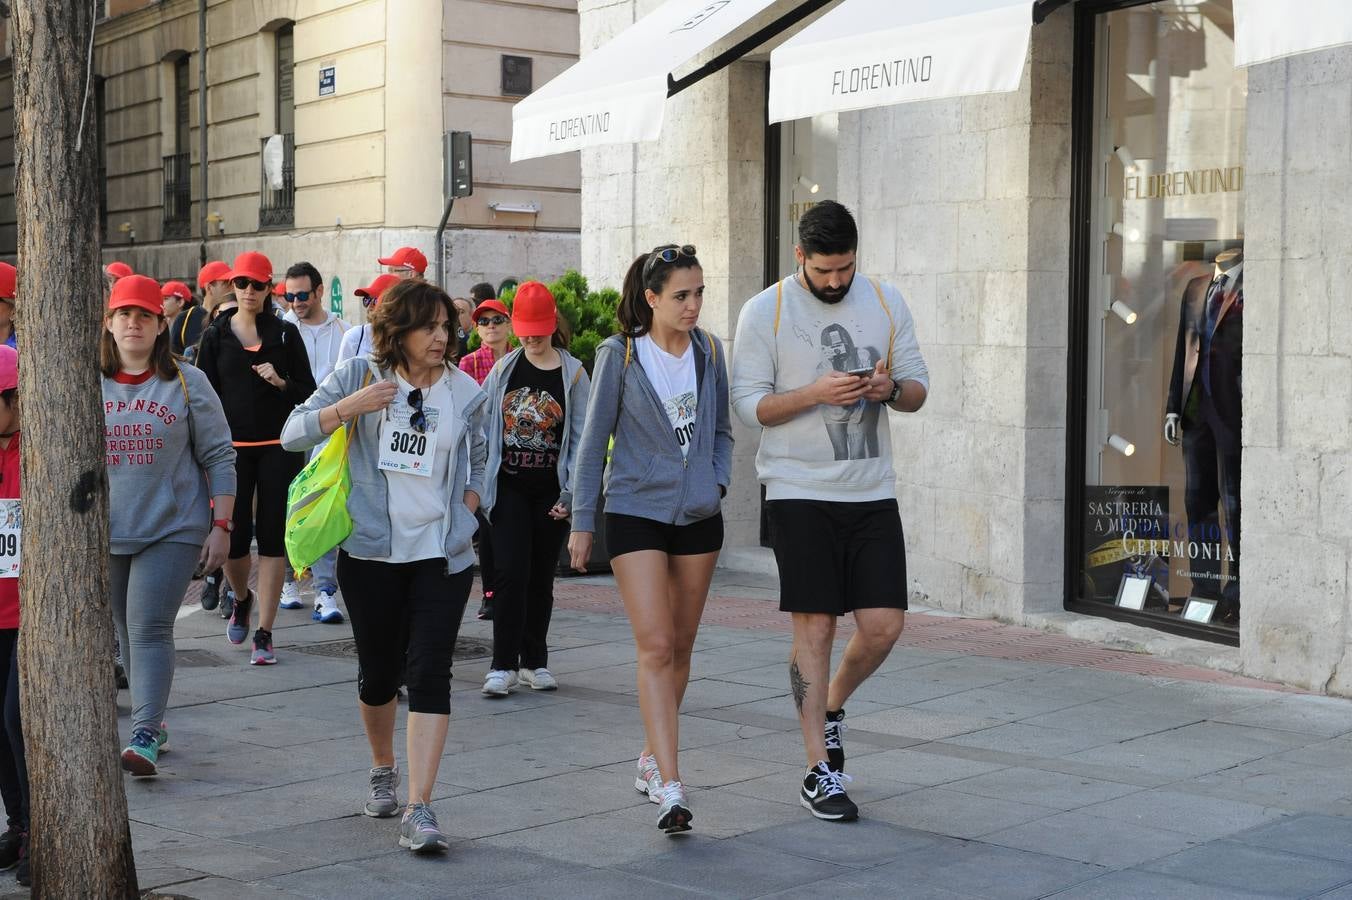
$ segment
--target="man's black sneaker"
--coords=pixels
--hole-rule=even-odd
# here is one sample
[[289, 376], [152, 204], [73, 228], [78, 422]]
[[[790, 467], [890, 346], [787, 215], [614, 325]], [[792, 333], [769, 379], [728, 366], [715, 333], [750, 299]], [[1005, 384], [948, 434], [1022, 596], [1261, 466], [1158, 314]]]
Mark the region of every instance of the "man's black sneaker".
[[834, 771], [844, 773], [845, 758], [842, 741], [842, 735], [846, 728], [843, 721], [845, 714], [843, 708], [834, 712], [827, 711], [824, 729], [825, 743], [828, 765]]
[[218, 572], [208, 574], [203, 581], [200, 597], [201, 608], [208, 611], [216, 609], [220, 601], [220, 586], [221, 576]]
[[800, 803], [817, 818], [830, 821], [852, 821], [858, 818], [858, 807], [848, 798], [842, 783], [851, 779], [848, 775], [831, 770], [825, 761], [820, 761], [806, 772], [800, 793]]
[[480, 620], [491, 621], [493, 618], [493, 598], [491, 594], [485, 594], [482, 601], [476, 617]]
[[222, 594], [219, 608], [221, 617], [228, 620], [232, 617], [236, 598], [232, 589], [226, 587]]
[[8, 870], [17, 865], [20, 859], [23, 842], [24, 832], [12, 826], [0, 836], [0, 871]]

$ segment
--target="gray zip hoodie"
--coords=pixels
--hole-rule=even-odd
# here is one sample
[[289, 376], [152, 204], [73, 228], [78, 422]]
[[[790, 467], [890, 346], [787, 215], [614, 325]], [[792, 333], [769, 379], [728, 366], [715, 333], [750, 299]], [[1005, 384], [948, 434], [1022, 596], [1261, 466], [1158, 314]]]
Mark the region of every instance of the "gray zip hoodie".
[[[483, 426], [486, 396], [472, 378], [453, 367], [449, 367], [455, 414], [442, 421], [451, 426], [452, 452], [446, 487], [450, 501], [444, 525], [447, 571], [455, 574], [474, 564], [472, 539], [478, 525], [462, 498], [466, 488], [483, 497], [486, 454]], [[380, 429], [383, 410], [356, 417], [347, 427], [357, 429], [347, 452], [352, 484], [347, 506], [353, 521], [353, 532], [340, 546], [352, 555], [369, 559], [385, 559], [392, 555], [391, 527], [386, 476], [377, 467], [380, 451]], [[374, 379], [394, 380], [394, 372], [376, 368], [369, 358], [363, 356], [342, 362], [305, 403], [296, 407], [288, 418], [280, 436], [284, 449], [304, 452], [328, 439], [320, 427], [320, 411], [361, 389], [369, 371]]]
[[[591, 383], [581, 361], [560, 348], [563, 380], [568, 394], [565, 406], [567, 425], [563, 432], [559, 455], [558, 474], [560, 489], [559, 502], [571, 510], [572, 504], [572, 483]], [[488, 397], [485, 425], [487, 448], [486, 484], [481, 507], [489, 518], [496, 501], [498, 474], [501, 464], [503, 440], [503, 405], [507, 386], [516, 363], [525, 350], [518, 347], [498, 361], [483, 384], [483, 389]]]
[[[722, 494], [730, 484], [733, 440], [729, 413], [726, 356], [718, 339], [698, 328], [693, 334], [697, 382], [697, 418], [687, 457], [683, 455], [662, 403], [642, 367], [631, 340], [619, 334], [609, 337], [597, 348], [592, 387], [573, 483], [572, 531], [590, 533], [596, 532], [596, 511], [604, 485], [607, 512], [640, 517], [683, 526], [718, 514]], [[612, 434], [615, 439], [608, 467], [605, 459]]]

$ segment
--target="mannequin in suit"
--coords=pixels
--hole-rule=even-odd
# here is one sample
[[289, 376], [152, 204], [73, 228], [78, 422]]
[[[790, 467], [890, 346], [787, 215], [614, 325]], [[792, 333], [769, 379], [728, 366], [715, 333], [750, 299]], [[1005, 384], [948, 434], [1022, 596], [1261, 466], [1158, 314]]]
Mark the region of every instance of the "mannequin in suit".
[[1220, 560], [1200, 558], [1190, 561], [1194, 596], [1219, 600], [1214, 621], [1237, 625], [1239, 614], [1240, 468], [1242, 405], [1241, 389], [1243, 310], [1243, 263], [1242, 250], [1226, 250], [1216, 257], [1212, 275], [1195, 278], [1187, 284], [1182, 299], [1176, 349], [1163, 430], [1167, 443], [1182, 446], [1186, 470], [1185, 500], [1190, 540], [1218, 546], [1220, 530], [1219, 508], [1223, 505], [1232, 555], [1229, 579], [1222, 585]]

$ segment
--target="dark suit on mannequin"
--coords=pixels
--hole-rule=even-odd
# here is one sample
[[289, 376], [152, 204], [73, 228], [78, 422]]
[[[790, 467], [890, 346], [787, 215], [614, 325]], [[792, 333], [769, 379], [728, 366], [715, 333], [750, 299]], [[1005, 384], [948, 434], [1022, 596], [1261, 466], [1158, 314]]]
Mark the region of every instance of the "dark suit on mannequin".
[[1177, 343], [1166, 413], [1179, 418], [1186, 471], [1185, 502], [1189, 525], [1189, 539], [1215, 551], [1220, 543], [1219, 506], [1224, 506], [1229, 545], [1234, 556], [1228, 581], [1222, 586], [1220, 558], [1206, 560], [1201, 552], [1191, 563], [1194, 596], [1219, 599], [1216, 621], [1236, 622], [1239, 610], [1240, 476], [1242, 397], [1243, 264], [1242, 259], [1216, 277], [1201, 276], [1188, 283], [1182, 299]]

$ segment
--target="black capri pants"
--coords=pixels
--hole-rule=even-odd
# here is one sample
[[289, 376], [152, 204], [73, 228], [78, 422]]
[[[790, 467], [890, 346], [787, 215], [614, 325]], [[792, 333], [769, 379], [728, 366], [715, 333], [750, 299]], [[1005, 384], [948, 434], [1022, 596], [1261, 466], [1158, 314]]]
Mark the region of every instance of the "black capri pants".
[[259, 557], [285, 557], [284, 535], [287, 510], [287, 494], [290, 483], [305, 465], [306, 457], [303, 453], [286, 451], [278, 444], [258, 446], [235, 446], [237, 485], [229, 558], [238, 559], [250, 556], [251, 541], [257, 536]]
[[337, 580], [345, 601], [356, 645], [359, 667], [358, 692], [361, 703], [379, 707], [394, 699], [402, 681], [408, 688], [409, 712], [450, 715], [450, 681], [453, 650], [472, 583], [472, 568], [448, 575], [445, 559], [437, 558], [405, 563], [393, 563], [355, 558], [340, 549], [337, 566]]

